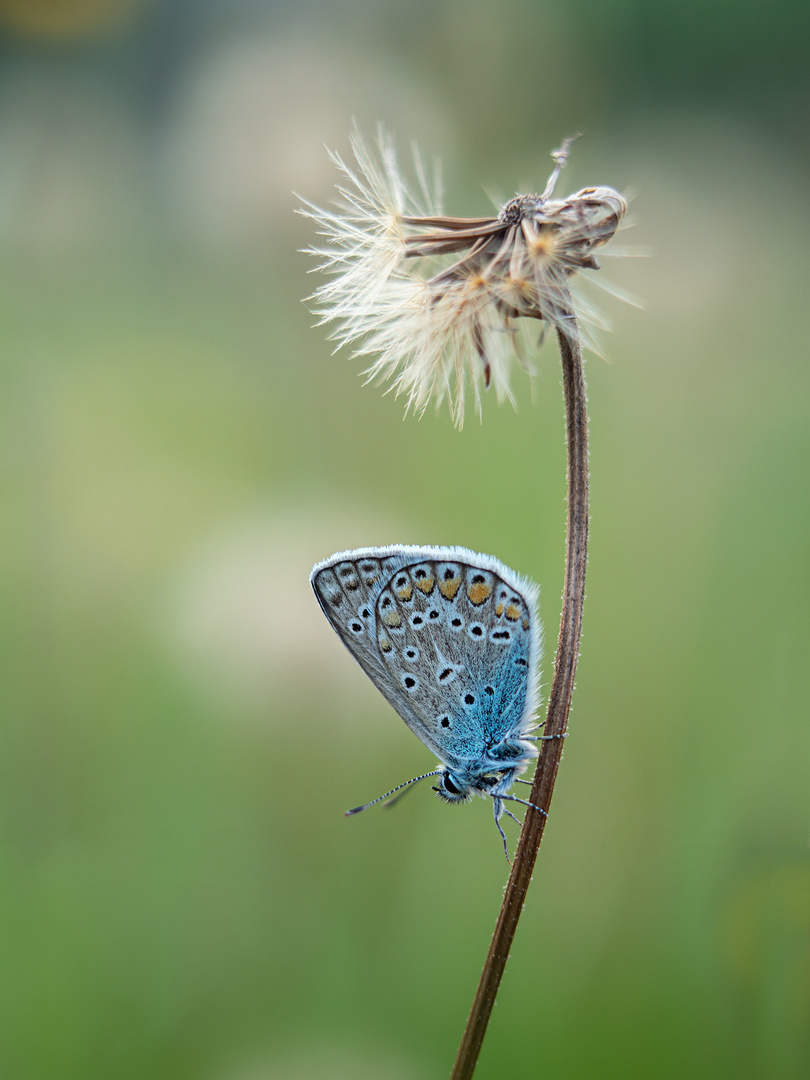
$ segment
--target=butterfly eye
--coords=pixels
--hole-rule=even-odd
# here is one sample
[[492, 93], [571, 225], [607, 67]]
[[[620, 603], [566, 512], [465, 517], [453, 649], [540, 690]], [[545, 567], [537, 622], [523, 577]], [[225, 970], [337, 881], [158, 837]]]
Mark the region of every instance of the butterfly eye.
[[447, 793], [456, 796], [461, 795], [462, 791], [453, 781], [449, 773], [445, 773], [442, 777], [442, 786]]

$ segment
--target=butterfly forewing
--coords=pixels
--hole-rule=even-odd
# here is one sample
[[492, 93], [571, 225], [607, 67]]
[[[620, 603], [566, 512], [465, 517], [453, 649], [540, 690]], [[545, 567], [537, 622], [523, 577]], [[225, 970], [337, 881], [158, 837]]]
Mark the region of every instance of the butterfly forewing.
[[364, 552], [346, 552], [332, 557], [314, 568], [310, 579], [314, 592], [325, 615], [349, 651], [378, 688], [385, 675], [377, 647], [374, 612], [376, 597], [391, 571], [383, 571], [382, 560]]

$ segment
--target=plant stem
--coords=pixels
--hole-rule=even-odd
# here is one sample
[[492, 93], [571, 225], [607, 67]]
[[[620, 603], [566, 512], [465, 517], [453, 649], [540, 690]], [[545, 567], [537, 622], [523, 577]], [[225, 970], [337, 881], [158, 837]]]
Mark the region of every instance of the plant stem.
[[[561, 736], [566, 732], [578, 658], [584, 600], [588, 529], [588, 453], [586, 396], [581, 345], [575, 321], [571, 313], [569, 332], [557, 331], [561, 353], [566, 419], [568, 496], [566, 563], [560, 630], [544, 731], [544, 735]], [[473, 1075], [530, 882], [547, 818], [530, 807], [527, 812], [502, 904], [479, 984], [451, 1075], [451, 1080], [469, 1080]], [[565, 739], [559, 737], [542, 741], [540, 752], [529, 801], [548, 812]]]

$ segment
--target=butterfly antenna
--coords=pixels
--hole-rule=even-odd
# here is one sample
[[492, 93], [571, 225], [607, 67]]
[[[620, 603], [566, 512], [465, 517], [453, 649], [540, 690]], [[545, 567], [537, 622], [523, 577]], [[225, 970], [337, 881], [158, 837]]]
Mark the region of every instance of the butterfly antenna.
[[[445, 770], [435, 770], [412, 779], [397, 786], [386, 793], [365, 804], [346, 811], [344, 816], [351, 816], [387, 799], [398, 792], [404, 792], [403, 790], [424, 779], [434, 776], [440, 775]], [[396, 798], [393, 802], [397, 802]]]
[[394, 806], [410, 792], [414, 788], [415, 781], [405, 786], [403, 790], [394, 795], [394, 797], [382, 802], [382, 805], [386, 810]]

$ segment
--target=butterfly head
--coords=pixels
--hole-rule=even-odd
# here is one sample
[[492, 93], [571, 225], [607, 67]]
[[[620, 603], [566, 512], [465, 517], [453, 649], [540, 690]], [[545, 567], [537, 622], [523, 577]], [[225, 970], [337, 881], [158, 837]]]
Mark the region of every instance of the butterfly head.
[[511, 785], [517, 770], [512, 768], [493, 773], [479, 773], [474, 770], [465, 771], [443, 767], [438, 770], [439, 782], [433, 789], [441, 800], [452, 803], [461, 803], [471, 798], [474, 793], [484, 796], [500, 794]]
[[470, 798], [471, 790], [471, 784], [469, 778], [464, 778], [447, 768], [443, 768], [438, 771], [439, 781], [433, 789], [442, 800], [452, 803], [458, 803], [463, 802]]

